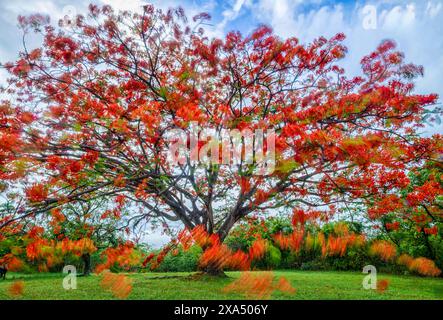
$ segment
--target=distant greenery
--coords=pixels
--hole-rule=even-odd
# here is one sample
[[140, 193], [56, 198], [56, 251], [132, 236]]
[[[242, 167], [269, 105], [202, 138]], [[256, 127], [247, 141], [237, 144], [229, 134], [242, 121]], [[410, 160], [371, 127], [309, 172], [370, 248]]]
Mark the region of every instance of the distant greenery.
[[193, 246], [187, 251], [180, 250], [175, 254], [170, 252], [159, 266], [156, 271], [161, 272], [190, 272], [198, 270], [198, 265], [199, 259], [202, 253], [202, 249], [197, 246]]
[[[386, 262], [377, 257], [369, 254], [369, 248], [373, 240], [382, 239], [391, 241], [392, 237], [398, 237], [398, 253], [407, 253], [415, 257], [422, 256], [434, 260], [435, 256], [430, 254], [420, 243], [422, 239], [422, 233], [418, 233], [413, 229], [405, 229], [387, 234], [384, 230], [379, 230], [371, 235], [367, 242], [361, 246], [347, 248], [346, 253], [342, 256], [322, 256], [321, 250], [304, 250], [303, 247], [296, 253], [279, 249], [272, 238], [277, 232], [290, 233], [291, 227], [291, 220], [286, 217], [273, 217], [262, 220], [253, 220], [240, 224], [233, 229], [225, 242], [233, 250], [239, 249], [247, 251], [258, 236], [268, 240], [269, 245], [265, 257], [253, 263], [253, 268], [261, 270], [282, 269], [288, 269], [318, 271], [361, 271], [364, 265], [373, 265], [383, 272], [398, 274], [409, 274], [406, 268], [397, 264], [394, 260], [390, 262]], [[305, 231], [314, 235], [320, 232], [327, 236], [334, 233], [334, 228], [339, 224], [346, 224], [350, 231], [356, 234], [369, 233], [360, 222], [338, 221], [324, 224], [320, 227], [307, 223]], [[443, 256], [443, 249], [440, 236], [432, 236], [429, 241], [434, 244], [439, 256], [437, 263]]]

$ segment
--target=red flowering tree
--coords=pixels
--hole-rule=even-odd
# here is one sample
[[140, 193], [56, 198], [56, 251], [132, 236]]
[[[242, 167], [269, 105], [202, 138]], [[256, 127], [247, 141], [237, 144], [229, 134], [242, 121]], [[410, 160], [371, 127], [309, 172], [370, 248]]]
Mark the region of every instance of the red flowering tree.
[[[354, 203], [370, 207], [369, 216], [374, 219], [407, 205], [396, 193], [409, 184], [407, 172], [427, 160], [440, 161], [436, 158], [442, 150], [441, 136], [423, 138], [418, 133], [428, 107], [436, 102], [437, 95], [415, 95], [412, 79], [423, 74], [422, 67], [406, 63], [392, 41], [385, 41], [372, 53], [361, 60], [362, 75], [348, 78], [338, 63], [346, 54], [343, 33], [328, 39], [321, 37], [309, 44], [301, 44], [297, 38], [280, 39], [265, 25], [245, 37], [238, 32], [230, 32], [222, 39], [206, 37], [201, 27], [209, 16], [201, 13], [188, 21], [181, 7], [164, 12], [148, 5], [136, 13], [123, 12], [115, 13], [110, 6], [99, 7], [91, 5], [88, 16], [77, 16], [73, 25], [52, 27], [42, 16], [19, 17], [25, 35], [34, 31], [43, 37], [43, 46], [32, 50], [25, 46], [18, 61], [4, 65], [11, 75], [0, 106], [0, 175], [3, 191], [13, 203], [2, 215], [0, 230], [53, 209], [98, 198], [115, 199], [117, 212], [124, 205], [138, 206], [131, 220], [134, 224], [148, 220], [181, 221], [188, 230], [198, 226], [223, 240], [236, 222], [252, 213], [262, 213], [288, 208], [305, 211], [305, 215], [327, 220], [340, 208]], [[171, 143], [168, 133], [177, 128], [190, 134], [190, 122], [216, 130], [272, 129], [275, 133], [275, 171], [263, 175], [255, 174], [256, 163], [227, 164], [192, 162], [189, 156], [176, 165], [166, 160]], [[323, 211], [310, 211], [319, 206]], [[195, 146], [200, 151], [205, 144]]]
[[[129, 233], [128, 223], [125, 217], [126, 210], [123, 211], [123, 216], [122, 218], [120, 210], [113, 208], [112, 204], [108, 204], [106, 199], [98, 199], [75, 203], [68, 203], [61, 209], [57, 208], [50, 211], [50, 219], [43, 224], [47, 226], [48, 234], [52, 236], [51, 239], [61, 241], [66, 238], [72, 240], [80, 240], [86, 238], [90, 239], [98, 250], [114, 247], [125, 242], [125, 238]], [[92, 270], [91, 257], [90, 252], [86, 251], [80, 257], [83, 264], [83, 275], [89, 275]]]
[[392, 242], [393, 242], [404, 252], [414, 255], [418, 254], [431, 259], [437, 264], [439, 268], [443, 268], [442, 253], [443, 248], [442, 229], [443, 217], [441, 213], [443, 209], [443, 166], [441, 162], [429, 162], [418, 170], [410, 172], [409, 176], [410, 180], [408, 187], [399, 194], [401, 202], [407, 203], [407, 207], [383, 215], [380, 219], [382, 230]]

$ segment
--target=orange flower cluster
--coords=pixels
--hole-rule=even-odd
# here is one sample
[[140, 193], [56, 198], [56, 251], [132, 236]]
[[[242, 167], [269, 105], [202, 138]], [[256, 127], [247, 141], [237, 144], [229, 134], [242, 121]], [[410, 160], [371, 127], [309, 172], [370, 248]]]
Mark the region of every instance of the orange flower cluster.
[[426, 276], [430, 276], [435, 277], [441, 274], [441, 271], [435, 264], [432, 260], [422, 257], [414, 258], [406, 254], [402, 254], [397, 260], [398, 264], [406, 266], [410, 271]]
[[219, 243], [211, 246], [204, 251], [200, 259], [199, 264], [200, 268], [204, 269], [221, 270], [228, 266], [230, 258], [232, 253], [227, 246]]
[[46, 187], [42, 184], [35, 184], [25, 190], [26, 196], [28, 200], [32, 203], [35, 203], [43, 201], [48, 197], [48, 191]]
[[290, 238], [281, 233], [278, 233], [273, 236], [273, 239], [278, 246], [283, 250], [287, 250], [290, 246], [290, 243], [289, 245]]
[[411, 271], [414, 271], [422, 275], [428, 276], [432, 276], [434, 277], [440, 275], [441, 271], [440, 269], [436, 267], [435, 263], [431, 260], [423, 257], [419, 257], [419, 258], [414, 259], [409, 268], [410, 268]]
[[12, 272], [20, 271], [20, 270], [23, 266], [23, 261], [19, 258], [15, 256], [11, 253], [9, 253], [0, 258], [0, 265], [7, 265], [8, 270]]
[[438, 234], [438, 230], [437, 226], [432, 226], [434, 227], [425, 228], [427, 227], [423, 228], [424, 233], [430, 235], [436, 235]]
[[43, 239], [37, 239], [37, 240], [27, 245], [26, 249], [26, 253], [27, 257], [31, 260], [34, 260], [41, 256], [42, 256], [43, 252], [42, 248], [45, 246], [48, 246], [48, 241]]
[[[326, 242], [322, 246], [322, 251], [325, 255], [334, 256], [338, 255], [343, 256], [348, 248], [354, 246], [359, 246], [364, 244], [365, 239], [363, 235], [349, 234], [341, 236], [329, 236]], [[323, 250], [323, 248], [324, 247], [327, 249]]]
[[336, 255], [343, 256], [345, 253], [347, 248], [348, 240], [347, 238], [330, 236], [329, 235], [326, 247], [327, 249], [326, 251], [328, 255], [334, 256]]
[[62, 263], [63, 257], [67, 254], [73, 254], [77, 256], [87, 253], [94, 253], [97, 249], [92, 240], [88, 238], [84, 238], [77, 240], [70, 240], [66, 238], [62, 241], [48, 240], [39, 238], [30, 243], [26, 247], [26, 254], [28, 259], [32, 260], [46, 260], [40, 267], [43, 272], [49, 267]]
[[205, 250], [199, 262], [199, 266], [204, 269], [208, 268], [212, 269], [221, 270], [225, 268], [229, 268], [237, 270], [246, 270], [250, 269], [252, 261], [261, 258], [265, 255], [267, 248], [267, 242], [261, 238], [254, 241], [248, 253], [238, 250], [234, 252], [228, 248], [225, 244], [221, 243], [218, 237], [213, 238], [214, 235], [208, 235], [209, 239], [204, 243], [210, 243], [207, 248], [203, 247]]
[[[172, 245], [167, 245], [167, 246], [163, 248], [161, 252], [157, 255], [156, 259], [151, 263], [151, 270], [157, 269], [160, 264], [161, 264], [168, 253], [172, 248]], [[146, 267], [146, 264], [149, 257], [148, 255], [148, 259], [147, 257], [144, 262]], [[149, 260], [151, 260], [150, 258]]]
[[327, 238], [322, 232], [314, 236], [308, 232], [306, 235], [303, 229], [297, 229], [288, 235], [284, 235], [281, 233], [276, 234], [273, 238], [276, 244], [283, 250], [290, 250], [294, 252], [299, 252], [304, 244], [304, 249], [308, 251], [316, 249], [316, 248], [321, 246], [322, 256], [333, 256], [338, 255], [343, 256], [348, 248], [352, 246], [358, 246], [364, 244], [365, 239], [363, 235], [358, 235], [350, 232], [345, 224], [338, 224], [334, 230], [335, 235], [331, 233]]
[[[1, 232], [0, 233], [0, 241], [2, 241], [6, 239], [10, 236], [16, 235], [17, 234], [22, 231], [23, 227], [23, 224], [19, 223], [15, 224], [7, 225], [3, 227]], [[4, 224], [6, 222], [10, 219], [11, 219], [11, 216], [7, 215], [1, 218], [0, 219], [0, 224]], [[0, 192], [2, 187], [0, 183]]]
[[266, 252], [267, 248], [267, 244], [266, 240], [260, 238], [253, 242], [253, 243], [249, 250], [249, 256], [252, 260], [259, 259], [263, 258]]
[[96, 251], [97, 249], [94, 244], [94, 243], [91, 239], [87, 238], [83, 238], [78, 240], [70, 240], [66, 238], [59, 242], [57, 244], [57, 248], [61, 248], [61, 249], [63, 253], [67, 253], [69, 252], [74, 254], [78, 256], [80, 256], [83, 254], [89, 253], [90, 254]]
[[385, 226], [388, 231], [394, 231], [399, 229], [400, 227], [400, 223], [397, 221], [396, 221], [392, 223], [386, 223]]
[[256, 257], [263, 255], [265, 250], [261, 241], [258, 245], [253, 245], [254, 249], [249, 253], [245, 253], [238, 249], [235, 253], [225, 245], [217, 241], [211, 246], [205, 249], [199, 261], [199, 266], [201, 269], [222, 270], [228, 268], [238, 270], [247, 270], [250, 268], [252, 260]]
[[66, 219], [65, 217], [59, 208], [55, 208], [50, 211], [52, 218], [49, 224], [53, 229], [54, 234], [60, 234], [61, 232], [61, 228], [60, 223], [62, 223]]
[[389, 262], [387, 261], [391, 261], [396, 257], [397, 251], [395, 245], [387, 241], [381, 240], [376, 240], [378, 241], [374, 241], [369, 250], [369, 253], [374, 256], [377, 256], [384, 261]]
[[389, 280], [385, 279], [381, 279], [377, 281], [377, 286], [376, 290], [381, 293], [382, 293], [387, 290], [387, 289], [389, 285]]
[[296, 291], [285, 277], [281, 277], [278, 281], [276, 276], [271, 272], [254, 273], [248, 272], [243, 272], [238, 279], [235, 280], [230, 284], [223, 288], [223, 292], [242, 294], [251, 299], [269, 299], [274, 291], [278, 291], [291, 294], [294, 294]]
[[404, 207], [401, 199], [396, 195], [388, 195], [383, 198], [379, 200], [375, 203], [373, 207], [368, 210], [368, 214], [371, 219], [377, 219], [390, 212], [394, 212]]
[[203, 248], [215, 245], [219, 243], [219, 237], [215, 234], [208, 234], [203, 225], [199, 225], [191, 230], [187, 240], [192, 239], [194, 243]]
[[414, 259], [414, 258], [407, 254], [401, 254], [397, 259], [397, 264], [402, 265], [409, 267], [412, 263]]
[[[62, 263], [64, 257], [68, 254], [73, 254], [80, 257], [82, 255], [88, 253], [94, 253], [97, 249], [92, 240], [88, 238], [84, 238], [77, 240], [70, 240], [66, 238], [61, 241], [51, 240], [41, 238], [32, 235], [33, 231], [28, 235], [32, 242], [28, 243], [25, 249], [27, 258], [32, 261], [38, 261], [39, 263], [38, 268], [40, 272], [46, 272], [51, 267]], [[4, 256], [9, 260], [9, 267], [13, 270], [18, 271], [23, 266], [23, 262], [16, 256], [21, 253], [21, 249], [17, 249], [15, 253]], [[38, 230], [34, 228], [33, 230]]]
[[295, 252], [299, 252], [302, 246], [304, 237], [304, 230], [294, 230], [291, 234], [287, 235], [285, 235], [281, 233], [276, 234], [273, 238], [277, 245], [283, 250], [287, 250], [289, 249]]
[[237, 270], [249, 270], [251, 266], [251, 259], [249, 255], [240, 250], [239, 250], [234, 253], [230, 254], [229, 258], [227, 262], [227, 266], [232, 269]]
[[24, 287], [24, 282], [22, 281], [15, 281], [9, 286], [8, 291], [9, 295], [12, 297], [20, 297], [23, 295]]
[[132, 280], [128, 277], [124, 275], [120, 274], [114, 274], [108, 271], [103, 272], [103, 276], [100, 284], [102, 288], [111, 292], [116, 297], [120, 299], [126, 299], [132, 291]]
[[128, 269], [133, 266], [136, 266], [141, 264], [142, 257], [140, 253], [134, 249], [134, 244], [128, 241], [127, 243], [121, 244], [115, 248], [108, 248], [103, 251], [101, 255], [106, 260], [101, 264], [97, 265], [95, 272], [100, 273], [116, 264], [121, 267]]
[[142, 265], [146, 267], [148, 263], [151, 263], [151, 269], [156, 269], [162, 261], [164, 256], [175, 246], [180, 245], [185, 252], [193, 245], [199, 245], [204, 251], [199, 261], [199, 266], [201, 269], [222, 270], [227, 268], [237, 270], [249, 270], [253, 260], [262, 258], [265, 254], [267, 249], [267, 242], [263, 239], [257, 239], [252, 245], [248, 253], [238, 250], [234, 252], [228, 248], [228, 246], [222, 243], [217, 234], [210, 234], [200, 225], [189, 231], [185, 229], [179, 233], [176, 241], [166, 247], [156, 256], [152, 253], [145, 258]]
[[156, 254], [152, 253], [148, 255], [144, 260], [142, 264], [143, 267], [146, 267], [148, 263], [150, 263], [155, 256], [155, 255]]

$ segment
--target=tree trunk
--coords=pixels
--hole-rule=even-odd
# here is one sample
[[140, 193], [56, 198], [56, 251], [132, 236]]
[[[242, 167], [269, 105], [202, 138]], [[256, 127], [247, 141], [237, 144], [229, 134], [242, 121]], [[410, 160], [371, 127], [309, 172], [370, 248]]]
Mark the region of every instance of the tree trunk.
[[428, 236], [424, 231], [422, 228], [422, 233], [426, 247], [427, 247], [428, 255], [429, 258], [435, 261], [437, 257], [436, 258], [435, 252], [429, 240]]
[[[227, 277], [227, 276], [224, 272], [221, 266], [216, 263], [211, 263], [203, 267], [199, 267], [200, 275], [204, 275], [216, 277]], [[207, 244], [202, 247], [203, 252], [205, 252], [210, 246]]]
[[91, 271], [91, 258], [89, 253], [87, 253], [82, 255], [82, 259], [84, 264], [83, 275], [88, 276], [86, 275], [90, 275]]
[[201, 269], [200, 273], [203, 275], [214, 277], [219, 277], [223, 278], [227, 277], [226, 273], [221, 269], [210, 267], [212, 266], [208, 266], [208, 267]]

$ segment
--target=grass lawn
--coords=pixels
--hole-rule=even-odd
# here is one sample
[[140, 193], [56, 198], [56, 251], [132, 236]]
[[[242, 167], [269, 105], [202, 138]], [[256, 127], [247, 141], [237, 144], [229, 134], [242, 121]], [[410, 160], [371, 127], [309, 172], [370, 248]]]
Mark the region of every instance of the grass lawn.
[[[382, 293], [372, 290], [363, 290], [362, 283], [365, 274], [354, 272], [319, 272], [297, 271], [274, 271], [276, 277], [285, 276], [296, 290], [295, 294], [282, 293], [276, 290], [272, 295], [271, 299], [412, 299], [443, 299], [443, 279], [378, 274], [378, 279], [389, 279], [389, 288]], [[212, 279], [207, 277], [196, 279], [187, 277], [190, 273], [161, 273], [127, 274], [132, 280], [133, 289], [128, 298], [129, 299], [245, 299], [245, 295], [222, 292], [223, 288], [240, 276], [240, 272], [228, 272], [228, 278], [220, 278]], [[8, 273], [7, 280], [0, 280], [0, 299], [11, 299], [8, 288], [17, 280], [22, 280], [24, 284], [23, 294], [19, 299], [47, 299], [51, 300], [66, 299], [116, 299], [111, 293], [103, 289], [100, 285], [101, 276], [77, 277], [77, 290], [64, 290], [62, 286], [63, 274], [41, 274], [29, 275], [13, 273]], [[172, 278], [158, 278], [163, 276], [179, 276]]]

